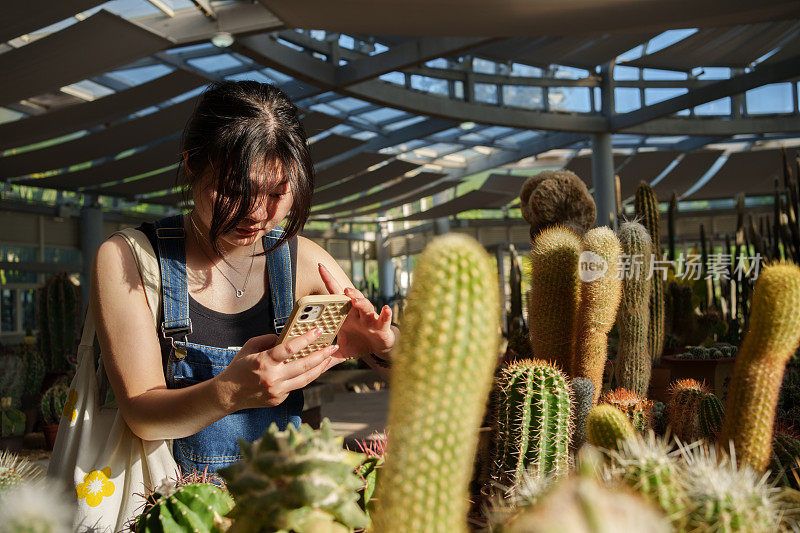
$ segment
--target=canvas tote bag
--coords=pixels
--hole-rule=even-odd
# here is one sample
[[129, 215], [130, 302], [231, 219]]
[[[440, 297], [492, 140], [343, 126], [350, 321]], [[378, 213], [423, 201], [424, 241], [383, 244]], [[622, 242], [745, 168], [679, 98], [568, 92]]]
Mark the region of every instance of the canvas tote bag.
[[[94, 318], [89, 308], [86, 318], [77, 356], [77, 369], [69, 390], [68, 402], [64, 409], [47, 474], [49, 478], [61, 480], [77, 499], [78, 511], [74, 530], [82, 531], [118, 532], [124, 530], [127, 522], [141, 512], [145, 487], [157, 486], [165, 477], [176, 477], [177, 467], [171, 452], [171, 441], [145, 441], [133, 434], [113, 400], [108, 401], [110, 389], [101, 361], [96, 369], [94, 349], [95, 331]], [[132, 227], [114, 233], [125, 238], [133, 253], [144, 285], [147, 300], [156, 326], [161, 297], [159, 264], [151, 244], [145, 234]]]

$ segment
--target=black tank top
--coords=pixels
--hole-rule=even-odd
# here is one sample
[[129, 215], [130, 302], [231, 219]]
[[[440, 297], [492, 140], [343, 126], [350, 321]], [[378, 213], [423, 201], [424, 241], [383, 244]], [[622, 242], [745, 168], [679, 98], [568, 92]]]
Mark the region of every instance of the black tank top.
[[[189, 342], [222, 348], [241, 347], [249, 338], [270, 333], [275, 334], [273, 305], [270, 293], [267, 290], [261, 300], [249, 309], [233, 314], [222, 313], [205, 307], [189, 295], [189, 318], [191, 319], [193, 332], [186, 338]], [[136, 228], [146, 234], [152, 245], [157, 256], [159, 255], [154, 223], [144, 223]], [[296, 235], [289, 242], [292, 271], [292, 284], [296, 289], [297, 239]], [[163, 362], [168, 358], [170, 346], [168, 342], [161, 342], [162, 356]], [[163, 318], [163, 311], [159, 308], [159, 323]]]

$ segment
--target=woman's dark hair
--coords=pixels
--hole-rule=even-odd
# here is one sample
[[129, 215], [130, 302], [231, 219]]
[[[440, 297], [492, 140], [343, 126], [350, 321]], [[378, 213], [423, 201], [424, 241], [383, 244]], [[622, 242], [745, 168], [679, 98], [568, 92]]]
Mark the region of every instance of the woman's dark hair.
[[259, 176], [280, 170], [288, 183], [294, 199], [282, 237], [271, 249], [275, 249], [301, 231], [309, 215], [315, 170], [308, 149], [306, 133], [298, 118], [298, 109], [281, 90], [272, 85], [251, 81], [227, 81], [211, 83], [201, 96], [184, 130], [181, 140], [181, 150], [186, 152], [186, 184], [192, 188], [199, 185], [204, 176], [210, 174], [211, 184], [215, 184], [217, 195], [214, 205], [209, 237], [214, 251], [221, 256], [217, 241], [219, 237], [235, 229], [253, 209], [265, 184], [265, 180], [252, 178], [253, 174]]

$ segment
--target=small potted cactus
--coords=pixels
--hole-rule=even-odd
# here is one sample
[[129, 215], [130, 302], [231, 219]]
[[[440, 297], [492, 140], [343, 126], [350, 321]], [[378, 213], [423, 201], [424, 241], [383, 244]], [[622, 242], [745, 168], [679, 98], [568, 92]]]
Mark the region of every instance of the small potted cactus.
[[727, 389], [732, 374], [735, 358], [738, 351], [738, 346], [720, 342], [705, 346], [689, 346], [681, 353], [662, 357], [662, 364], [670, 370], [672, 380], [678, 380], [691, 378], [704, 381], [710, 386], [712, 392], [723, 401], [727, 396]]
[[63, 412], [68, 398], [68, 388], [59, 382], [45, 391], [40, 402], [40, 413], [42, 417], [42, 429], [44, 433], [47, 449], [52, 450], [54, 445], [62, 412]]

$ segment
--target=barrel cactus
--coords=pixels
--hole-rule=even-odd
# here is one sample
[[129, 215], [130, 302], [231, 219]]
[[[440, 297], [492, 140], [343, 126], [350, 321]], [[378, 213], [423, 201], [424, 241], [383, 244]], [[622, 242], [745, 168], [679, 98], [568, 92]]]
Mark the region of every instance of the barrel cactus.
[[673, 382], [670, 386], [669, 399], [667, 406], [667, 411], [670, 429], [675, 437], [684, 442], [693, 442], [703, 437], [700, 425], [700, 406], [703, 399], [710, 393], [705, 384], [693, 379], [684, 379]]
[[3, 492], [24, 482], [35, 481], [41, 477], [41, 470], [37, 468], [30, 461], [21, 458], [9, 451], [5, 450], [0, 450], [0, 500], [2, 497]]
[[578, 312], [581, 296], [581, 284], [579, 276], [579, 260], [581, 253], [581, 241], [576, 233], [563, 227], [557, 226], [547, 228], [538, 233], [532, 244], [531, 257], [531, 282], [528, 297], [528, 312], [529, 336], [533, 358], [555, 363], [562, 371], [569, 373], [571, 369], [578, 323]]
[[535, 466], [544, 476], [556, 476], [566, 473], [569, 467], [570, 415], [570, 392], [565, 376], [549, 363], [537, 360], [523, 360], [503, 367], [499, 380], [499, 400], [497, 418], [498, 431], [497, 438], [496, 477], [500, 482], [510, 486], [514, 486], [528, 467]]
[[583, 377], [576, 377], [570, 382], [570, 386], [572, 393], [572, 416], [574, 429], [571, 446], [573, 450], [578, 450], [586, 441], [586, 421], [589, 413], [593, 407], [594, 389], [594, 385], [590, 379]]
[[233, 499], [225, 492], [215, 485], [198, 483], [179, 486], [169, 482], [164, 484], [150, 497], [141, 515], [137, 517], [132, 529], [137, 533], [173, 532], [194, 531], [198, 532], [219, 533], [226, 532], [232, 521], [224, 516], [234, 507]]
[[[654, 363], [659, 362], [664, 345], [664, 322], [665, 318], [664, 301], [664, 286], [665, 282], [661, 273], [655, 272], [650, 281], [651, 287], [649, 308], [650, 312], [650, 323], [648, 337], [648, 344], [652, 359]], [[634, 206], [636, 215], [641, 219], [651, 238], [654, 257], [658, 260], [662, 259], [659, 204], [654, 191], [651, 186], [643, 181], [637, 188], [635, 195]]]
[[644, 434], [650, 429], [652, 417], [653, 403], [651, 400], [640, 396], [635, 393], [623, 388], [619, 388], [604, 394], [601, 399], [601, 403], [612, 405], [618, 409], [626, 415], [637, 432]]
[[582, 281], [575, 351], [571, 372], [572, 376], [582, 376], [591, 380], [594, 386], [593, 404], [596, 404], [600, 396], [607, 355], [608, 335], [613, 326], [622, 296], [622, 281], [619, 274], [619, 263], [622, 250], [619, 238], [609, 227], [598, 227], [588, 231], [582, 238], [582, 251], [580, 264]]
[[621, 225], [618, 233], [624, 254], [628, 262], [623, 272], [623, 283], [622, 298], [616, 322], [619, 333], [619, 340], [615, 370], [617, 385], [643, 396], [647, 395], [651, 374], [652, 363], [648, 346], [649, 324], [650, 319], [649, 308], [651, 285], [649, 278], [652, 249], [651, 239], [646, 230], [640, 223], [626, 222]]
[[40, 344], [39, 348], [48, 370], [52, 372], [64, 372], [74, 368], [76, 364], [76, 350], [80, 340], [81, 310], [81, 297], [79, 287], [71, 281], [68, 273], [62, 272], [49, 277], [43, 287], [39, 289], [37, 307]]
[[54, 425], [59, 423], [62, 414], [68, 402], [69, 393], [69, 389], [62, 384], [55, 384], [44, 392], [40, 402], [40, 412], [43, 422], [48, 425]]
[[625, 414], [615, 407], [607, 404], [600, 404], [592, 409], [587, 418], [587, 423], [586, 427], [588, 440], [592, 445], [603, 449], [612, 451], [618, 449], [620, 442], [635, 436], [635, 430]]
[[767, 468], [770, 457], [772, 434], [779, 391], [786, 364], [795, 352], [800, 342], [800, 268], [794, 264], [778, 263], [764, 267], [753, 292], [749, 328], [734, 364], [734, 369], [727, 399], [725, 421], [722, 428], [721, 443], [733, 441], [737, 458], [757, 471], [762, 472]]
[[500, 300], [495, 266], [483, 247], [471, 237], [454, 233], [438, 237], [430, 242], [418, 259], [404, 314], [404, 331], [394, 352], [388, 423], [388, 440], [385, 465], [378, 479], [376, 493], [378, 504], [372, 517], [375, 532], [465, 532], [467, 527], [468, 489], [478, 442], [478, 430], [483, 417], [497, 362], [499, 348]]
[[699, 424], [701, 432], [701, 436], [710, 442], [715, 441], [721, 430], [725, 415], [724, 406], [721, 400], [715, 395], [709, 392], [706, 396], [702, 398], [699, 408]]
[[228, 516], [236, 521], [229, 531], [233, 533], [267, 531], [305, 533], [320, 531], [346, 532], [367, 526], [367, 519], [357, 502], [362, 483], [354, 471], [362, 462], [364, 455], [343, 449], [342, 438], [335, 435], [328, 419], [324, 419], [318, 431], [303, 423], [298, 431], [291, 423], [285, 431], [280, 431], [273, 422], [262, 437], [251, 443], [239, 439], [243, 459], [219, 471], [237, 504]]

